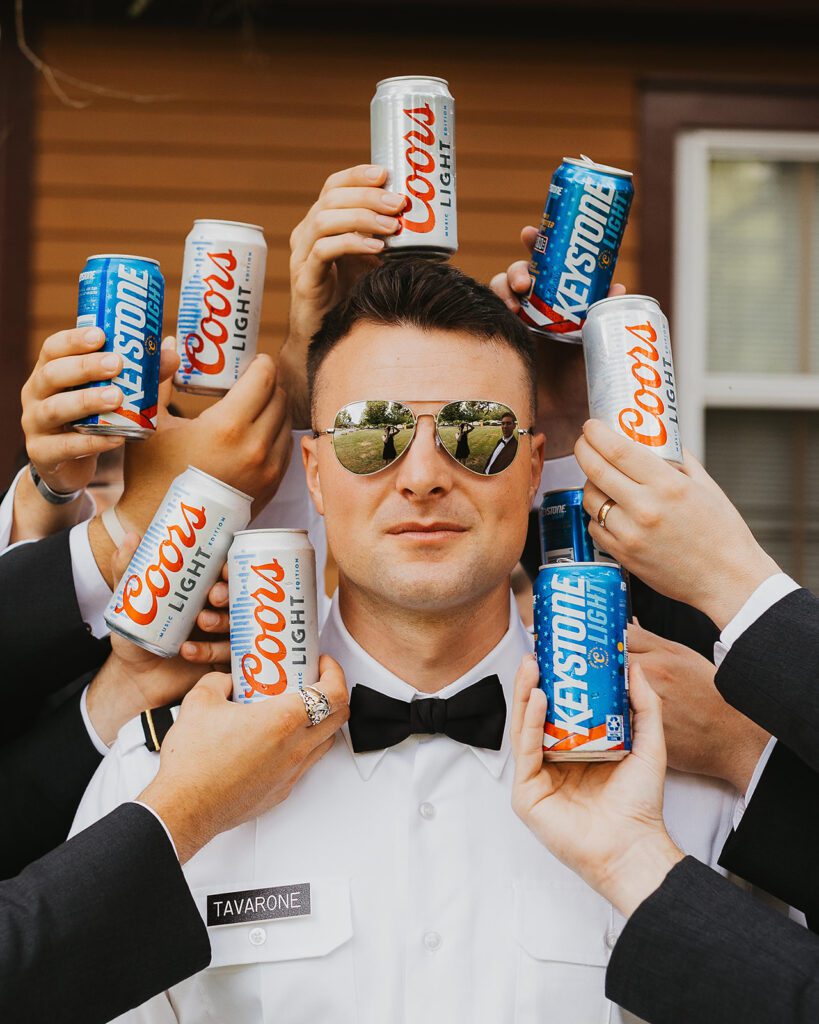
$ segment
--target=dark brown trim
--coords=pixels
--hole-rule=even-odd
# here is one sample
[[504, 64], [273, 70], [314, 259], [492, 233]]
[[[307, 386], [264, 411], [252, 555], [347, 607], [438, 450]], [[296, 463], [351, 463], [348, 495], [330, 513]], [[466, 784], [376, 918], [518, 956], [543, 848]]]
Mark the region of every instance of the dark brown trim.
[[676, 139], [681, 130], [698, 128], [771, 129], [819, 131], [819, 86], [760, 82], [698, 81], [690, 79], [647, 78], [640, 83], [640, 280], [640, 290], [657, 298], [668, 315], [672, 313], [674, 176], [674, 148]]
[[[27, 356], [31, 267], [31, 242], [35, 71], [18, 50], [15, 41], [13, 0], [1, 0], [0, 5], [0, 22], [2, 29], [0, 40], [0, 411], [0, 493], [10, 480], [16, 457], [23, 443], [23, 436], [19, 425], [20, 405], [20, 390], [28, 374]], [[25, 24], [30, 42], [35, 33], [30, 17]]]

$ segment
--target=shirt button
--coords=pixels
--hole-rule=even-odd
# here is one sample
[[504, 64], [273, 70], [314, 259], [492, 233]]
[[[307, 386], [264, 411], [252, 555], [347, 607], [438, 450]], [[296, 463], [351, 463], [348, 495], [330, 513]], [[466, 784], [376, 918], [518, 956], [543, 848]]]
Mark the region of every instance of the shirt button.
[[614, 930], [608, 930], [605, 935], [605, 943], [609, 950], [613, 949], [617, 942], [619, 937], [618, 933]]
[[419, 807], [419, 814], [425, 819], [430, 820], [434, 818], [436, 814], [435, 806], [431, 803], [427, 802], [422, 802]]
[[266, 942], [267, 936], [266, 930], [257, 926], [250, 931], [248, 937], [251, 944], [255, 946], [261, 946]]
[[423, 941], [426, 949], [431, 952], [436, 952], [442, 944], [442, 939], [439, 933], [432, 931], [425, 934]]

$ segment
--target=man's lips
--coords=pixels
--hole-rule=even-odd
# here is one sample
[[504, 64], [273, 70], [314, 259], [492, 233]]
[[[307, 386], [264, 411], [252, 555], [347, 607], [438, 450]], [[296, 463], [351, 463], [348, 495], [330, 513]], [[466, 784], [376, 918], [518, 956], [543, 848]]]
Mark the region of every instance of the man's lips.
[[391, 535], [408, 535], [412, 538], [418, 538], [424, 536], [430, 539], [438, 539], [453, 536], [460, 533], [466, 532], [466, 527], [456, 523], [436, 521], [432, 522], [406, 522], [397, 524], [386, 531]]

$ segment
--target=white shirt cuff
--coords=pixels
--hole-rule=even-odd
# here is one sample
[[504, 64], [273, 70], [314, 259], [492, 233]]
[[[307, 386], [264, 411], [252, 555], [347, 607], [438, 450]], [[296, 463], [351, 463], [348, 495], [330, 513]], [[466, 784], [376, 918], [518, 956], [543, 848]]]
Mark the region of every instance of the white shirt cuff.
[[91, 741], [98, 753], [104, 757], [108, 753], [110, 748], [102, 741], [92, 723], [87, 708], [87, 699], [88, 685], [82, 691], [80, 704], [80, 708], [82, 719]]
[[69, 540], [74, 586], [80, 612], [83, 620], [90, 628], [93, 636], [99, 639], [108, 635], [109, 629], [104, 620], [104, 612], [113, 593], [101, 573], [91, 550], [88, 534], [88, 520], [72, 528], [69, 535]]
[[771, 737], [763, 751], [756, 765], [745, 794], [737, 800], [733, 815], [733, 825], [734, 831], [738, 828], [747, 807], [751, 800], [760, 779], [766, 767], [777, 741], [775, 737]]
[[798, 584], [784, 573], [777, 573], [762, 582], [751, 595], [739, 611], [723, 630], [714, 648], [714, 662], [718, 669], [734, 642], [759, 618], [775, 604], [790, 593], [800, 588]]
[[139, 800], [133, 800], [132, 802], [144, 808], [152, 814], [162, 827], [178, 861], [179, 858], [177, 849], [174, 841], [165, 823], [158, 813], [153, 808]]
[[[24, 473], [30, 472], [27, 464], [18, 472], [0, 504], [0, 556], [20, 544], [30, 542], [40, 538], [28, 538], [23, 541], [19, 541], [11, 546], [9, 542], [13, 524], [13, 513], [16, 490]], [[96, 508], [94, 501], [90, 494], [86, 491], [81, 499], [84, 506], [85, 518], [91, 518], [95, 514]]]

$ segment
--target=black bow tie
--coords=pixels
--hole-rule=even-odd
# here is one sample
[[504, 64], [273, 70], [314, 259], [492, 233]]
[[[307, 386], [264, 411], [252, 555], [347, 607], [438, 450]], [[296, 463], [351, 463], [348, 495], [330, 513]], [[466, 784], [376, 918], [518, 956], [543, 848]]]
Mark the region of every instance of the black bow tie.
[[449, 698], [423, 698], [407, 701], [387, 696], [365, 685], [355, 685], [351, 690], [349, 730], [354, 752], [361, 752], [386, 748], [400, 743], [410, 735], [444, 733], [454, 740], [473, 746], [497, 750], [501, 747], [506, 715], [506, 701], [498, 676], [490, 675]]

